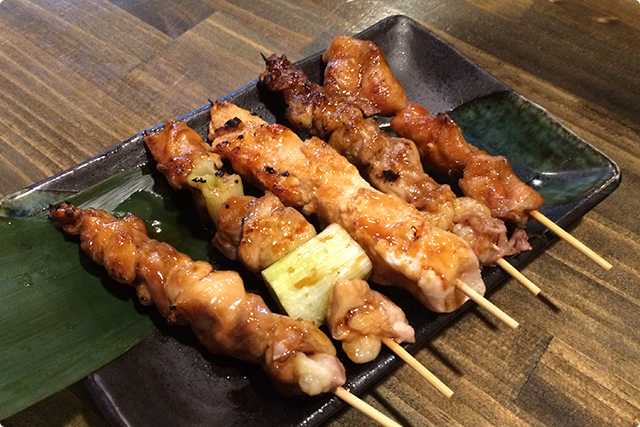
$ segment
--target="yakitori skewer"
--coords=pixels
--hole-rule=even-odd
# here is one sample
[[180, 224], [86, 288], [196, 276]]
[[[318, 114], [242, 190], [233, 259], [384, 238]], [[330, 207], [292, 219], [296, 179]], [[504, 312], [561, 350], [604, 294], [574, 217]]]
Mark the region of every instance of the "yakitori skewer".
[[399, 427], [397, 423], [344, 389], [345, 373], [331, 342], [311, 321], [286, 317], [271, 312], [259, 296], [245, 292], [241, 277], [235, 272], [214, 270], [209, 263], [193, 260], [167, 244], [148, 238], [146, 231], [146, 224], [136, 216], [131, 214], [121, 220], [103, 211], [95, 209], [80, 209], [68, 204], [52, 207], [50, 212], [51, 220], [62, 225], [66, 233], [80, 236], [81, 247], [93, 261], [105, 266], [109, 275], [118, 282], [135, 287], [141, 302], [148, 305], [155, 304], [162, 315], [176, 324], [190, 324], [198, 339], [214, 354], [227, 354], [262, 366], [277, 388], [286, 394], [305, 394], [313, 395], [330, 392], [385, 426]]
[[395, 196], [382, 193], [372, 188], [360, 175], [357, 169], [328, 145], [315, 137], [303, 142], [293, 131], [279, 124], [269, 124], [234, 105], [218, 101], [212, 105], [210, 134], [213, 150], [228, 159], [235, 171], [251, 182], [274, 193], [287, 205], [297, 207], [307, 214], [316, 214], [322, 224], [338, 223], [365, 249], [373, 264], [372, 280], [380, 284], [400, 286], [411, 292], [427, 307], [438, 312], [453, 311], [468, 299], [456, 283], [460, 281], [476, 291], [484, 292], [478, 261], [468, 246], [457, 236], [429, 225], [416, 209]]
[[[307, 278], [304, 289], [305, 299], [289, 286], [276, 287], [275, 283], [287, 282], [290, 270], [304, 271], [310, 262], [308, 270], [330, 282], [338, 269], [347, 270], [339, 276], [344, 282], [347, 273], [355, 278], [366, 276], [372, 267], [367, 259], [359, 262], [359, 248], [347, 251], [350, 242], [339, 244], [345, 241], [337, 231], [316, 237], [314, 227], [296, 210], [284, 207], [276, 197], [269, 193], [259, 199], [244, 196], [239, 176], [223, 174], [217, 167], [219, 160], [200, 136], [183, 122], [173, 121], [165, 124], [162, 131], [146, 134], [145, 142], [158, 163], [157, 167], [175, 189], [191, 189], [198, 203], [205, 207], [218, 229], [212, 243], [227, 257], [240, 260], [249, 271], [260, 273], [269, 281], [287, 312], [322, 323], [325, 318], [332, 320], [330, 329], [341, 328], [339, 339], [346, 339], [344, 328], [339, 325], [341, 302], [334, 299], [344, 296], [351, 296], [350, 303], [354, 300], [353, 289], [358, 289], [355, 305], [341, 308], [373, 316], [380, 312], [381, 320], [366, 322], [379, 325], [382, 341], [396, 353], [402, 351], [401, 357], [448, 398], [454, 393], [399, 345], [397, 341], [413, 341], [413, 331], [400, 309], [382, 295], [370, 290], [367, 285], [343, 283], [336, 287], [331, 298], [331, 310], [327, 310], [326, 293]], [[323, 253], [323, 244], [338, 248], [342, 255], [317, 260]], [[372, 351], [359, 348], [356, 352], [360, 358]], [[314, 304], [314, 312], [297, 310], [310, 304]], [[367, 299], [358, 310], [360, 295]], [[365, 342], [371, 346], [370, 329]], [[339, 260], [340, 265], [332, 266], [331, 260]], [[299, 272], [294, 282], [302, 282]], [[311, 284], [315, 285], [314, 294], [310, 294]], [[350, 358], [354, 358], [353, 352], [347, 352]], [[377, 356], [377, 350], [370, 358]]]
[[483, 202], [490, 208], [494, 216], [515, 222], [520, 226], [524, 226], [529, 216], [538, 221], [582, 252], [605, 269], [610, 269], [612, 265], [540, 213], [539, 208], [544, 200], [538, 193], [515, 176], [507, 159], [500, 156], [493, 156], [472, 146], [465, 141], [460, 130], [450, 117], [444, 113], [430, 116], [427, 110], [410, 102], [403, 89], [393, 75], [380, 49], [372, 42], [357, 40], [347, 36], [340, 36], [335, 39], [323, 57], [327, 65], [325, 72], [325, 86], [330, 92], [343, 93], [361, 105], [367, 115], [378, 114], [395, 116], [391, 123], [392, 128], [398, 135], [414, 140], [425, 165], [442, 173], [460, 177], [460, 186], [465, 194]]
[[[472, 197], [485, 201], [495, 215], [517, 223], [522, 227], [529, 217], [539, 222], [606, 270], [612, 269], [612, 265], [588, 247], [538, 211], [543, 201], [542, 197], [518, 178], [513, 171], [507, 159], [501, 156], [492, 156], [467, 143], [464, 139], [459, 128], [448, 115], [442, 114], [431, 116], [425, 109], [414, 104], [410, 104], [395, 116], [391, 123], [392, 128], [399, 134], [414, 140], [425, 162], [444, 173], [461, 177], [460, 186], [464, 193]], [[452, 155], [447, 159], [433, 154], [439, 150], [448, 150]]]
[[448, 185], [440, 185], [427, 175], [422, 166], [417, 149], [412, 141], [404, 138], [396, 138], [381, 130], [374, 119], [364, 117], [361, 107], [349, 97], [335, 91], [325, 91], [322, 86], [309, 82], [306, 75], [283, 56], [272, 55], [265, 59], [267, 69], [261, 76], [261, 81], [269, 90], [282, 93], [288, 106], [287, 119], [298, 127], [327, 140], [336, 150], [365, 173], [371, 183], [381, 191], [394, 194], [416, 207], [435, 226], [455, 233], [467, 241], [483, 264], [497, 263], [536, 296], [541, 290], [502, 257], [530, 248], [524, 230], [516, 230], [511, 239], [507, 238], [507, 229], [500, 219], [493, 218], [488, 208], [481, 203], [467, 197], [459, 199]]
[[[246, 292], [241, 276], [234, 271], [217, 271], [207, 262], [194, 260], [169, 245], [147, 237], [146, 223], [132, 213], [121, 220], [108, 213], [97, 209], [80, 209], [68, 203], [51, 208], [50, 216], [53, 221], [61, 225], [66, 233], [79, 236], [82, 250], [95, 262], [105, 266], [107, 273], [117, 282], [134, 287], [141, 303], [155, 306], [162, 316], [179, 325], [190, 325], [199, 340], [214, 354], [227, 354], [262, 366], [276, 387], [287, 394], [316, 394], [330, 391], [343, 385], [345, 381], [344, 368], [337, 358], [333, 344], [311, 321], [294, 319], [271, 312], [260, 296]], [[283, 357], [272, 357], [277, 350]]]

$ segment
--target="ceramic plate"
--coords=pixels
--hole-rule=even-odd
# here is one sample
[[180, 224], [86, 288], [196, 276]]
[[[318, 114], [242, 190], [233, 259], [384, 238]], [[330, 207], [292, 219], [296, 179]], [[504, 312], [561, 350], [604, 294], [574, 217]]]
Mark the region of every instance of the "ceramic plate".
[[[620, 180], [619, 169], [611, 160], [561, 125], [545, 111], [518, 95], [419, 24], [406, 17], [398, 16], [383, 20], [356, 36], [373, 41], [381, 47], [396, 76], [412, 100], [435, 112], [449, 111], [469, 142], [492, 153], [506, 155], [519, 176], [542, 194], [546, 201], [541, 211], [561, 226], [567, 226], [590, 210], [616, 188]], [[147, 426], [314, 426], [324, 421], [343, 405], [340, 400], [330, 395], [301, 399], [280, 398], [260, 368], [228, 358], [208, 355], [187, 328], [170, 327], [157, 320], [157, 330], [137, 347], [90, 376], [87, 383], [103, 412], [113, 425], [142, 427]], [[163, 177], [150, 171], [141, 133], [108, 152], [57, 176], [36, 185], [25, 193], [30, 197], [43, 190], [76, 192], [124, 170], [140, 168], [154, 188], [167, 186]], [[384, 292], [403, 309], [416, 332], [416, 343], [407, 347], [410, 351], [416, 349], [468, 307], [470, 302], [454, 313], [439, 316], [429, 312], [400, 291], [384, 287]], [[384, 349], [376, 361], [362, 366], [354, 365], [343, 357], [348, 376], [347, 388], [357, 394], [381, 378], [400, 362]], [[260, 115], [269, 122], [279, 119], [270, 109], [269, 95], [260, 90], [255, 82], [224, 98]], [[533, 250], [513, 256], [508, 260], [517, 267], [522, 266], [551, 242], [553, 235], [543, 227], [532, 222], [527, 229]], [[207, 133], [209, 110], [208, 105], [182, 118], [204, 137]], [[298, 63], [313, 81], [321, 83], [322, 65], [319, 53]], [[489, 292], [507, 277], [500, 269], [485, 267], [483, 274]], [[262, 284], [244, 274], [248, 290], [269, 296]]]

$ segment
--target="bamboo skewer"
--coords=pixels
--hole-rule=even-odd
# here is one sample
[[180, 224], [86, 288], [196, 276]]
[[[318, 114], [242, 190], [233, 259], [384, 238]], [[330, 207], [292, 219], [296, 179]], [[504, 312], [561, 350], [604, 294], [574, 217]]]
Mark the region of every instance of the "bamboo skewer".
[[400, 425], [365, 402], [342, 387], [338, 387], [332, 392], [338, 397], [356, 409], [360, 411], [385, 427], [401, 427]]
[[532, 294], [537, 296], [541, 290], [538, 286], [533, 283], [511, 264], [502, 258], [495, 262], [499, 266], [520, 283], [526, 287]]
[[454, 392], [423, 365], [394, 340], [389, 338], [383, 338], [382, 341], [386, 346], [405, 362], [414, 369], [441, 393], [446, 397], [450, 399]]
[[606, 270], [610, 270], [612, 268], [612, 264], [611, 264], [593, 251], [580, 241], [567, 232], [544, 215], [537, 210], [534, 210], [529, 213], [534, 219], [542, 224], [561, 238], [566, 241], [584, 254]]
[[472, 289], [462, 281], [458, 280], [456, 282], [456, 287], [459, 289], [472, 300], [503, 322], [512, 329], [518, 328], [519, 323], [512, 318], [481, 295]]

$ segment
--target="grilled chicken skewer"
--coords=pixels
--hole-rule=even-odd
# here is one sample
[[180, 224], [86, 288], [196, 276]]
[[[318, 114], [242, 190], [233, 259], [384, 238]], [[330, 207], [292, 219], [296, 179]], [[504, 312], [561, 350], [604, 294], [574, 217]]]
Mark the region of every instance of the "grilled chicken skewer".
[[492, 156], [488, 153], [466, 143], [459, 128], [447, 114], [430, 115], [426, 110], [416, 104], [409, 104], [398, 112], [392, 121], [391, 127], [397, 133], [415, 141], [425, 164], [441, 173], [460, 177], [459, 184], [463, 192], [476, 200], [480, 200], [488, 206], [493, 216], [515, 223], [522, 228], [528, 220], [531, 212], [538, 209], [544, 202], [543, 197], [532, 188], [521, 181], [514, 173], [508, 160], [502, 156]]
[[427, 110], [410, 102], [403, 89], [393, 75], [380, 49], [372, 42], [362, 41], [346, 36], [336, 37], [322, 58], [327, 65], [325, 72], [325, 88], [330, 93], [341, 93], [367, 108], [366, 115], [377, 114], [395, 116], [391, 122], [392, 129], [399, 135], [415, 142], [425, 166], [445, 174], [458, 177], [460, 187], [465, 194], [482, 202], [490, 208], [493, 216], [515, 223], [522, 228], [531, 217], [542, 223], [555, 233], [582, 252], [605, 269], [610, 269], [612, 265], [544, 216], [538, 210], [544, 201], [542, 196], [519, 179], [514, 173], [508, 160], [502, 156], [493, 156], [467, 143], [455, 122], [446, 114], [429, 115]]
[[93, 261], [104, 266], [114, 280], [134, 287], [141, 302], [146, 305], [154, 304], [163, 316], [180, 325], [190, 325], [197, 337], [211, 353], [228, 355], [261, 365], [278, 389], [285, 395], [303, 394], [314, 395], [335, 390], [346, 382], [344, 368], [337, 358], [335, 349], [329, 339], [310, 321], [283, 316], [271, 312], [260, 296], [247, 293], [239, 274], [231, 271], [215, 271], [208, 262], [193, 260], [167, 244], [151, 239], [147, 236], [145, 223], [132, 213], [121, 220], [103, 211], [92, 209], [79, 209], [67, 203], [51, 209], [51, 219], [62, 225], [67, 233], [80, 236], [81, 248]]
[[288, 105], [287, 116], [291, 122], [325, 139], [350, 161], [366, 171], [364, 175], [381, 191], [393, 193], [420, 209], [422, 214], [435, 226], [452, 232], [465, 240], [470, 246], [483, 264], [497, 263], [536, 296], [541, 289], [533, 283], [507, 262], [502, 257], [530, 249], [525, 231], [518, 228], [508, 240], [506, 227], [502, 221], [492, 217], [488, 207], [468, 197], [457, 197], [448, 185], [439, 185], [424, 172], [415, 144], [410, 140], [403, 138], [394, 138], [381, 130], [374, 119], [364, 117], [361, 108], [371, 109], [370, 105], [358, 106], [351, 97], [338, 92], [333, 93], [316, 84], [309, 82], [304, 72], [298, 70], [284, 57], [272, 56], [266, 60], [267, 71], [261, 75], [261, 79], [271, 91], [282, 91]]
[[[364, 280], [343, 280], [334, 285], [326, 320], [334, 338], [342, 342], [343, 349], [350, 359], [357, 363], [365, 363], [378, 356], [381, 342], [390, 347], [447, 397], [454, 393], [396, 343], [414, 342], [414, 331], [408, 324], [402, 310], [381, 294], [371, 290]], [[231, 197], [225, 201], [225, 207], [219, 211], [219, 226], [212, 242], [229, 259], [238, 259], [250, 271], [258, 273], [289, 252], [315, 236], [315, 229], [296, 209], [284, 207], [278, 198], [268, 191], [263, 197]], [[188, 187], [188, 181], [174, 179], [179, 170], [169, 166], [178, 159], [190, 159], [183, 162], [181, 170], [192, 171], [204, 157], [193, 153], [210, 153], [210, 146], [202, 141], [197, 133], [181, 122], [173, 121], [166, 124], [161, 132], [146, 134], [145, 141], [151, 152], [158, 160], [158, 168], [177, 189]]]
[[483, 297], [476, 289], [484, 290], [477, 259], [466, 243], [453, 234], [431, 227], [414, 207], [407, 204], [396, 196], [380, 193], [369, 186], [350, 163], [329, 146], [315, 137], [303, 142], [291, 130], [276, 124], [269, 124], [234, 105], [218, 101], [213, 104], [211, 112], [210, 135], [216, 150], [230, 160], [235, 170], [255, 184], [272, 190], [286, 204], [300, 207], [306, 214], [316, 214], [322, 222], [340, 224], [367, 253], [373, 264], [373, 280], [381, 284], [394, 285], [409, 291], [428, 308], [438, 312], [448, 312], [457, 308], [469, 297], [511, 328], [516, 328], [518, 323]]
[[50, 214], [52, 220], [62, 225], [67, 233], [80, 235], [82, 249], [96, 262], [105, 266], [110, 276], [120, 283], [134, 286], [142, 303], [155, 305], [163, 316], [178, 324], [190, 324], [195, 334], [211, 353], [228, 355], [261, 365], [280, 392], [286, 395], [317, 394], [331, 392], [386, 427], [400, 427], [400, 425], [343, 388], [346, 379], [344, 368], [338, 359], [331, 341], [309, 320], [294, 319], [271, 312], [259, 296], [246, 293], [241, 278], [236, 272], [216, 271], [206, 262], [192, 260], [169, 245], [149, 238], [146, 233], [146, 224], [132, 213], [120, 221], [106, 212], [94, 209], [79, 209], [67, 203], [51, 209]]
[[416, 209], [394, 196], [380, 193], [363, 180], [355, 167], [324, 142], [314, 137], [304, 142], [292, 131], [278, 124], [269, 124], [234, 105], [217, 101], [212, 107], [212, 121], [210, 127], [210, 137], [214, 151], [229, 159], [235, 171], [248, 180], [274, 193], [287, 205], [297, 207], [307, 215], [316, 214], [324, 225], [334, 223], [341, 225], [364, 249], [374, 265], [372, 278], [376, 283], [400, 286], [411, 292], [425, 305], [435, 311], [444, 312], [455, 310], [467, 299], [459, 290], [455, 282], [462, 281], [483, 294], [484, 290], [477, 259], [466, 243], [454, 235], [430, 226]]
[[339, 93], [332, 94], [317, 84], [309, 82], [304, 72], [295, 68], [284, 56], [271, 55], [266, 61], [266, 72], [261, 75], [261, 80], [269, 90], [282, 93], [288, 106], [287, 117], [294, 125], [326, 140], [341, 154], [362, 170], [372, 184], [381, 191], [395, 194], [418, 209], [432, 225], [452, 232], [465, 240], [470, 246], [483, 264], [490, 264], [505, 256], [530, 249], [524, 230], [517, 230], [510, 240], [507, 236], [507, 229], [501, 220], [493, 218], [487, 207], [469, 197], [457, 197], [448, 185], [440, 185], [424, 172], [415, 144], [410, 140], [403, 138], [395, 138], [380, 129], [375, 119], [364, 117], [363, 112], [349, 97]]

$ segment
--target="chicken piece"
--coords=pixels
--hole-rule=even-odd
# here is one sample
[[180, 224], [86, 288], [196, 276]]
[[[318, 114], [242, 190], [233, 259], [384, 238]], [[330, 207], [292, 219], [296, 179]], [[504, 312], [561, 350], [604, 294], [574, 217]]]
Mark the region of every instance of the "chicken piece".
[[352, 280], [336, 282], [330, 302], [327, 315], [327, 323], [333, 338], [341, 341], [343, 349], [350, 359], [356, 363], [366, 363], [376, 358], [380, 351], [382, 338], [390, 338], [399, 343], [406, 342], [415, 342], [415, 330], [408, 324], [403, 311], [387, 298], [378, 292], [371, 290], [366, 281], [362, 280]]
[[[425, 305], [434, 311], [443, 312], [455, 310], [467, 299], [455, 286], [456, 280], [461, 280], [480, 293], [484, 293], [484, 285], [481, 278], [477, 259], [466, 243], [454, 235], [430, 226], [415, 208], [407, 204], [396, 196], [380, 193], [363, 180], [356, 168], [330, 146], [317, 138], [312, 138], [304, 142], [291, 130], [277, 124], [266, 124], [231, 104], [218, 101], [213, 104], [210, 137], [214, 151], [230, 161], [235, 171], [248, 180], [274, 193], [286, 205], [301, 209], [306, 214], [316, 214], [322, 224], [338, 223], [364, 248], [374, 265], [372, 280], [380, 284], [400, 286], [411, 292]], [[245, 122], [239, 117], [248, 117], [249, 122]]]
[[198, 133], [191, 129], [182, 121], [175, 120], [167, 122], [161, 131], [146, 133], [144, 140], [151, 153], [158, 163], [157, 169], [166, 176], [171, 186], [177, 189], [184, 189], [189, 187], [187, 179], [196, 164], [201, 161], [208, 158], [213, 160], [218, 168], [222, 167], [222, 162], [219, 155], [213, 153], [209, 144], [205, 143]]
[[524, 227], [529, 220], [530, 212], [539, 209], [544, 202], [543, 196], [520, 180], [515, 174], [507, 158], [502, 156], [492, 156], [483, 151], [479, 151], [465, 166], [464, 174], [459, 182], [460, 187], [464, 193], [477, 200], [481, 201], [491, 209], [492, 215], [515, 223], [520, 227]]
[[[212, 106], [209, 137], [215, 152], [230, 160], [235, 172], [241, 175], [246, 181], [270, 191], [286, 205], [299, 209], [306, 215], [310, 215], [318, 211], [318, 201], [314, 193], [316, 188], [331, 174], [344, 175], [345, 185], [351, 187], [361, 183], [361, 178], [357, 175], [343, 173], [344, 168], [354, 168], [345, 159], [338, 156], [338, 163], [321, 162], [314, 158], [310, 158], [303, 152], [302, 141], [289, 129], [278, 124], [270, 124], [233, 104], [217, 101]], [[316, 140], [323, 147], [329, 148], [324, 142]]]
[[450, 231], [464, 238], [484, 265], [513, 253], [514, 248], [525, 248], [521, 243], [526, 234], [516, 236], [518, 243], [507, 238], [507, 230], [502, 221], [494, 218], [485, 206], [469, 198], [458, 198], [448, 185], [440, 185], [424, 172], [418, 150], [412, 141], [404, 138], [395, 138], [380, 129], [376, 121], [372, 119], [365, 119], [361, 110], [340, 93], [328, 94], [323, 87], [308, 81], [303, 71], [297, 69], [283, 56], [272, 55], [266, 60], [267, 70], [260, 77], [269, 90], [282, 92], [288, 106], [287, 117], [294, 124], [304, 128], [317, 136], [328, 139], [329, 144], [352, 163], [356, 165], [376, 188], [386, 193], [395, 194], [418, 209], [431, 225]]
[[[290, 207], [285, 207], [279, 199], [268, 191], [263, 197], [253, 199], [246, 204], [231, 199], [220, 212], [220, 227], [214, 238], [214, 245], [219, 248], [219, 241], [234, 242], [227, 246], [235, 245], [237, 256], [230, 259], [239, 259], [248, 270], [257, 273], [265, 269], [279, 259], [310, 239], [316, 236], [316, 230], [298, 211]], [[227, 236], [231, 233], [235, 234], [233, 240], [220, 236]], [[242, 205], [244, 209], [233, 207], [235, 205]], [[229, 228], [226, 224], [234, 224]]]
[[399, 134], [406, 135], [413, 140], [419, 151], [424, 164], [429, 169], [435, 170], [444, 175], [461, 176], [467, 163], [474, 155], [472, 147], [466, 143], [459, 128], [447, 114], [438, 114], [431, 117], [427, 110], [417, 104], [411, 103], [403, 109], [398, 111], [391, 123], [392, 129]]
[[83, 251], [95, 262], [105, 266], [110, 276], [120, 283], [134, 286], [145, 303], [155, 305], [163, 316], [178, 324], [190, 324], [197, 337], [211, 353], [228, 355], [261, 365], [279, 390], [285, 394], [317, 394], [330, 391], [345, 383], [345, 372], [330, 341], [311, 321], [290, 318], [272, 313], [259, 296], [247, 293], [238, 274], [231, 271], [215, 271], [208, 262], [194, 261], [167, 244], [148, 238], [144, 221], [131, 214], [120, 220], [105, 212], [93, 209], [79, 209], [67, 203], [51, 209], [51, 219], [62, 225], [67, 233], [79, 235]]
[[488, 206], [493, 216], [511, 221], [523, 227], [529, 219], [529, 212], [536, 210], [545, 202], [540, 194], [520, 180], [513, 171], [507, 159], [501, 156], [493, 156], [467, 143], [464, 138], [460, 129], [447, 114], [429, 115], [427, 110], [415, 104], [410, 104], [395, 116], [391, 122], [391, 126], [397, 134], [412, 139], [418, 148], [424, 165], [439, 172], [460, 178], [459, 185], [464, 193]]
[[334, 39], [330, 47], [323, 55], [323, 60], [326, 64], [325, 75], [325, 84], [328, 94], [334, 95], [338, 93], [346, 97], [349, 103], [357, 105], [367, 117], [374, 114], [391, 115], [406, 105], [409, 101], [402, 87], [397, 81], [380, 49], [375, 43], [357, 39], [347, 36], [339, 36]]
[[232, 260], [238, 260], [238, 248], [242, 240], [244, 220], [249, 209], [249, 205], [256, 199], [252, 196], [245, 196], [241, 197], [232, 197], [227, 200], [224, 208], [220, 210], [218, 228], [211, 244], [218, 249], [224, 256]]

